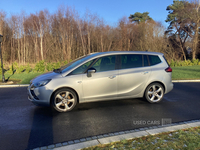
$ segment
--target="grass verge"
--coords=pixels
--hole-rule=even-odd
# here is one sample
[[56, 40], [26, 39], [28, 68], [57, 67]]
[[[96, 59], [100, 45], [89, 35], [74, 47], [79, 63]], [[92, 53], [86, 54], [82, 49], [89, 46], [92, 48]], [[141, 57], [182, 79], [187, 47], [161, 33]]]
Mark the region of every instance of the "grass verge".
[[[5, 74], [5, 79], [9, 81], [12, 80], [18, 80], [21, 81], [17, 83], [20, 84], [29, 84], [31, 79], [32, 79], [41, 74], [43, 73], [33, 73], [35, 72], [28, 73], [24, 72], [19, 74], [15, 73], [13, 75], [6, 73]], [[2, 79], [2, 75], [0, 75], [1, 80]]]
[[100, 145], [83, 149], [84, 150], [122, 150], [126, 149], [130, 150], [134, 149], [141, 150], [147, 149], [156, 150], [156, 149], [161, 150], [195, 150], [200, 149], [200, 127], [193, 127], [195, 128], [183, 129], [185, 130], [180, 130], [173, 132], [164, 133], [153, 136], [149, 135], [149, 136], [138, 138], [130, 140], [123, 140], [119, 142], [116, 142], [104, 145]]
[[[182, 67], [172, 67], [173, 70], [172, 75], [172, 79], [175, 80], [181, 80], [188, 79], [186, 80], [193, 79], [200, 79], [200, 66], [186, 66]], [[13, 75], [6, 73], [5, 74], [5, 78], [9, 80], [20, 80], [19, 84], [29, 84], [30, 80], [41, 74], [45, 73], [43, 72], [38, 73], [32, 72], [28, 73], [24, 72], [19, 74], [15, 73]], [[2, 75], [0, 75], [0, 79], [2, 79]]]
[[192, 79], [200, 79], [200, 66], [186, 66], [182, 67], [172, 67], [173, 72], [172, 73], [172, 78], [173, 80], [177, 80]]

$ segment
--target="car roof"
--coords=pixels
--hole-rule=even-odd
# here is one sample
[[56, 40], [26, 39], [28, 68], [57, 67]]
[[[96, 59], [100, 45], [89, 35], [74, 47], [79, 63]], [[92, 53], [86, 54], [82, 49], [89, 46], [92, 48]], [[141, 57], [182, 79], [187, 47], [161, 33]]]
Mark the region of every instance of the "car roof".
[[114, 55], [119, 54], [117, 55], [124, 54], [138, 54], [153, 55], [165, 55], [163, 53], [155, 52], [141, 51], [109, 51], [107, 52], [100, 52], [92, 53], [88, 54], [93, 56], [91, 57], [99, 56]]

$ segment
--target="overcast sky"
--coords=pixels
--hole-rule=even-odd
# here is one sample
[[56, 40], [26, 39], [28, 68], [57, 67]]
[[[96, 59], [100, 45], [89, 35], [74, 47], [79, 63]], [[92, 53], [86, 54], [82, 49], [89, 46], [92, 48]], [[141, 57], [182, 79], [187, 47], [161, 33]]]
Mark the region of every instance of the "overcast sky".
[[164, 22], [166, 18], [168, 13], [166, 10], [167, 6], [172, 4], [174, 0], [0, 0], [0, 10], [2, 10], [6, 12], [8, 17], [12, 14], [20, 14], [21, 10], [26, 12], [26, 14], [35, 13], [45, 9], [49, 10], [50, 13], [55, 13], [59, 6], [64, 5], [73, 7], [77, 10], [80, 15], [82, 15], [88, 10], [92, 13], [96, 13], [99, 17], [104, 19], [107, 24], [111, 25], [115, 25], [118, 21], [120, 18], [125, 17], [123, 16], [129, 17], [130, 14], [134, 14], [136, 12], [144, 12], [148, 11], [149, 12], [149, 16], [153, 18], [154, 20], [162, 22], [166, 27], [168, 24]]

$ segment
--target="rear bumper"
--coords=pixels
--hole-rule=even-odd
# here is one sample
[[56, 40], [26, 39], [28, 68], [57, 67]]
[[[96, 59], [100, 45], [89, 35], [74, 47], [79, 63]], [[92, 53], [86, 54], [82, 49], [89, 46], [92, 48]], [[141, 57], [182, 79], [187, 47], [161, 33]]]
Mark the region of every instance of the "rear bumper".
[[165, 93], [165, 94], [169, 92], [173, 89], [173, 85], [174, 86], [172, 82], [171, 82], [166, 86]]

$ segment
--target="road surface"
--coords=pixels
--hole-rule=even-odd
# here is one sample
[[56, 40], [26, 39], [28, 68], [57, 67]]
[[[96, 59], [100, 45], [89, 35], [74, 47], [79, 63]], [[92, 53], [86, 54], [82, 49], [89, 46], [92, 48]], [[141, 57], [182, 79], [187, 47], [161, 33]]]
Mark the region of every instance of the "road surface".
[[80, 104], [71, 112], [63, 113], [52, 112], [50, 108], [40, 107], [33, 105], [27, 98], [26, 87], [8, 88], [0, 88], [0, 149], [3, 150], [32, 149], [38, 147], [47, 146], [56, 143], [64, 142], [68, 141], [102, 134], [128, 130], [142, 127], [155, 125], [165, 118], [171, 119], [173, 123], [182, 121], [186, 121], [196, 119], [200, 119], [200, 83], [174, 83], [174, 87], [173, 91], [165, 95], [163, 101], [158, 104], [151, 104], [141, 99], [133, 99], [113, 101], [99, 102]]

